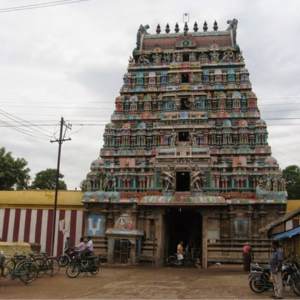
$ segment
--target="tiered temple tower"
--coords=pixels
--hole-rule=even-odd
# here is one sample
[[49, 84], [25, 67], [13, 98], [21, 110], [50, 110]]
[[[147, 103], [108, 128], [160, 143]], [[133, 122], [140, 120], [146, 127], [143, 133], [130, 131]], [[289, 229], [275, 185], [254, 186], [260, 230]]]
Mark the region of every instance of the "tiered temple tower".
[[[286, 197], [285, 186], [277, 162], [271, 155], [271, 149], [268, 144], [266, 123], [261, 119], [256, 97], [252, 89], [242, 53], [236, 41], [237, 19], [228, 21], [228, 29], [219, 32], [217, 22], [213, 23], [213, 30], [209, 31], [206, 21], [201, 31], [196, 21], [192, 29], [185, 22], [182, 33], [177, 23], [173, 34], [168, 23], [163, 31], [159, 24], [154, 35], [148, 32], [149, 26], [140, 26], [137, 35], [136, 47], [133, 52], [120, 94], [115, 101], [115, 109], [110, 123], [105, 126], [104, 145], [100, 152], [100, 157], [91, 164], [91, 171], [82, 185], [86, 192], [83, 200], [88, 210], [87, 219], [91, 220], [86, 230], [99, 237], [99, 249], [107, 255], [109, 261], [113, 261], [115, 251], [120, 248], [120, 240], [129, 240], [140, 249], [128, 256], [132, 262], [149, 258], [161, 263], [166, 255], [173, 251], [175, 243], [182, 239], [200, 249], [196, 254], [205, 267], [209, 261], [236, 261], [240, 259], [237, 253], [242, 242], [249, 239], [262, 248], [267, 246], [265, 238], [259, 234], [259, 228], [265, 223], [275, 218], [283, 211]], [[190, 223], [185, 230], [181, 228], [190, 219], [200, 220], [198, 225]], [[171, 233], [173, 225], [179, 228], [178, 236]], [[101, 230], [96, 234], [97, 220], [101, 220]], [[228, 251], [228, 242], [234, 250]], [[263, 255], [258, 250], [257, 255], [263, 259]]]

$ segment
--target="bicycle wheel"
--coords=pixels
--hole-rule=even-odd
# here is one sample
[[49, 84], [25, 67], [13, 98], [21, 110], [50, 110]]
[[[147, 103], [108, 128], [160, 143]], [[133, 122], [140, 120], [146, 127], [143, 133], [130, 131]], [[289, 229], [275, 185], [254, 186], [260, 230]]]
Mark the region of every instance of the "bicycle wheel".
[[30, 272], [33, 279], [34, 280], [38, 278], [38, 268], [37, 264], [33, 261], [29, 261], [28, 263], [28, 267]]
[[58, 257], [58, 263], [60, 267], [64, 267], [68, 265], [69, 263], [69, 257], [66, 255], [62, 255]]
[[167, 265], [172, 266], [176, 265], [177, 259], [177, 257], [175, 256], [169, 256], [167, 259]]
[[15, 267], [15, 265], [14, 261], [10, 260], [8, 260], [4, 262], [3, 269], [3, 276], [6, 277], [12, 274], [13, 271]]
[[34, 260], [37, 267], [37, 277], [41, 277], [43, 273], [47, 272], [46, 271], [46, 264], [45, 259], [41, 258], [35, 258], [35, 260]]
[[17, 278], [18, 277], [24, 284], [28, 284], [35, 280], [37, 277], [37, 270], [35, 266], [34, 266], [32, 262], [25, 261], [20, 263], [16, 266], [15, 273]]
[[48, 258], [47, 261], [47, 271], [46, 271], [48, 275], [53, 276], [59, 273], [60, 269], [60, 267], [58, 262], [56, 258]]
[[291, 282], [291, 286], [294, 293], [298, 296], [300, 296], [300, 282], [297, 280], [292, 279]]
[[80, 269], [79, 265], [75, 264], [69, 264], [66, 269], [66, 275], [70, 278], [76, 278], [80, 273]]

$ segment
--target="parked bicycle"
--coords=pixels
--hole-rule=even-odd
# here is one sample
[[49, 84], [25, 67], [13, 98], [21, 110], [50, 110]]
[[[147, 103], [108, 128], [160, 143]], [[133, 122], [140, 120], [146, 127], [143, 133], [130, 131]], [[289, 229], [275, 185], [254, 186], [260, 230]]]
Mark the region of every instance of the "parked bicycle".
[[66, 275], [70, 278], [76, 278], [81, 273], [89, 273], [93, 275], [95, 275], [99, 272], [100, 268], [100, 256], [88, 256], [83, 255], [79, 256], [75, 256], [72, 260], [67, 267], [66, 271]]
[[32, 282], [37, 278], [38, 274], [38, 268], [36, 264], [32, 260], [27, 257], [23, 255], [15, 255], [9, 259], [5, 259], [3, 266], [3, 276], [5, 277], [9, 277], [13, 280], [18, 279], [24, 283], [24, 284], [28, 284]]
[[183, 256], [185, 257], [181, 260], [178, 259], [178, 256], [176, 252], [174, 255], [170, 255], [166, 260], [166, 264], [169, 266], [173, 266], [178, 267], [182, 266], [191, 267], [196, 265], [196, 260], [190, 256]]
[[59, 264], [56, 258], [48, 256], [46, 253], [41, 253], [39, 254], [31, 254], [30, 256], [31, 260], [35, 262], [37, 266], [38, 270], [38, 276], [39, 278], [42, 274], [46, 274], [50, 276], [53, 276], [59, 272], [60, 268]]

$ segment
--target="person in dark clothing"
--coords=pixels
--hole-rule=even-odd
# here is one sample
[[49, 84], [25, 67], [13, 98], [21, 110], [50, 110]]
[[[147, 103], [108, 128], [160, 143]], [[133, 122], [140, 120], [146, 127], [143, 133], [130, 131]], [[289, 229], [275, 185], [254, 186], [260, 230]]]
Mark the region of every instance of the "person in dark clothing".
[[274, 290], [274, 294], [273, 298], [276, 299], [282, 299], [283, 288], [282, 275], [282, 265], [284, 256], [283, 255], [283, 251], [280, 247], [279, 241], [275, 240], [272, 243], [272, 251], [270, 261], [270, 266], [273, 283]]
[[246, 242], [243, 247], [243, 251], [242, 249], [243, 255], [243, 263], [244, 271], [248, 272], [250, 271], [250, 267], [252, 259], [252, 249], [249, 243], [247, 242]]
[[70, 242], [70, 237], [66, 237], [66, 239], [64, 245], [64, 251], [65, 253], [68, 252], [71, 247]]

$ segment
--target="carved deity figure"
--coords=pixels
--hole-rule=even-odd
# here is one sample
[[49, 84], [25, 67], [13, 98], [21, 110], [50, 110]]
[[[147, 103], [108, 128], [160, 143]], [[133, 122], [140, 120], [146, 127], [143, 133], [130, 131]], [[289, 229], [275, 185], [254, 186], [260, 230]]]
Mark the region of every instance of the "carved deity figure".
[[175, 62], [181, 62], [181, 54], [180, 53], [176, 53], [174, 54]]
[[149, 59], [145, 56], [143, 55], [142, 55], [138, 58], [138, 62], [141, 64], [149, 65], [150, 63]]
[[198, 192], [202, 191], [203, 183], [202, 175], [201, 171], [197, 170], [197, 171], [192, 172], [191, 181], [191, 186], [192, 190]]
[[168, 169], [168, 170], [163, 171], [162, 175], [163, 183], [163, 190], [166, 191], [170, 191], [174, 190], [175, 186], [175, 177], [172, 173], [172, 171]]
[[132, 64], [133, 66], [135, 62], [133, 57], [131, 55], [129, 58], [129, 63], [130, 67]]
[[136, 48], [138, 50], [140, 50], [142, 39], [143, 35], [148, 34], [147, 30], [151, 27], [148, 25], [140, 25], [140, 26], [137, 33]]
[[267, 176], [260, 179], [258, 183], [259, 188], [266, 191], [271, 192], [276, 192], [285, 191], [285, 180], [280, 175], [274, 176]]
[[225, 51], [222, 59], [223, 62], [232, 62], [234, 59], [234, 54], [233, 52], [229, 50], [230, 51]]
[[236, 39], [238, 20], [234, 18], [235, 19], [229, 20], [227, 21], [227, 25], [228, 23], [229, 25], [227, 29], [228, 30], [232, 32], [232, 38], [234, 46], [236, 45]]
[[170, 146], [174, 146], [173, 147], [176, 145], [177, 139], [177, 134], [175, 130], [173, 130], [171, 136]]
[[217, 51], [213, 51], [213, 53], [212, 51], [210, 55], [211, 59], [211, 62], [214, 63], [218, 63], [219, 61], [219, 53]]
[[156, 53], [154, 57], [154, 63], [156, 64], [160, 64], [161, 62], [161, 55], [157, 53]]
[[191, 144], [194, 146], [198, 145], [198, 135], [199, 133], [193, 131], [192, 133], [191, 131]]
[[168, 64], [169, 63], [171, 62], [171, 54], [169, 53], [165, 53], [163, 57], [163, 61]]
[[102, 189], [105, 191], [112, 190], [113, 192], [116, 188], [116, 178], [111, 174], [107, 174], [104, 179], [103, 182]]
[[85, 180], [83, 186], [84, 186], [84, 190], [89, 191], [93, 190], [92, 189], [92, 187], [91, 180]]

